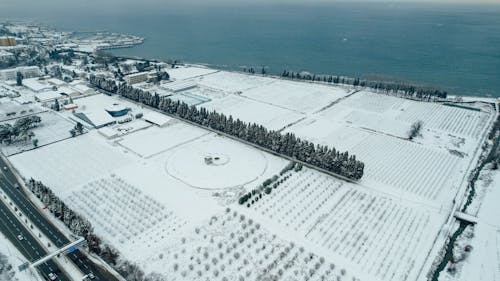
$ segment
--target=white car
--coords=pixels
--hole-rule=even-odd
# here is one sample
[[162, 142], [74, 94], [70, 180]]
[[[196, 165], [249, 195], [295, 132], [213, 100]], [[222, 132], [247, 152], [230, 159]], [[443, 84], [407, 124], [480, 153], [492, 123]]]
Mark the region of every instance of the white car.
[[50, 280], [56, 280], [57, 279], [57, 275], [54, 273], [49, 273], [48, 276]]
[[90, 279], [94, 279], [95, 277], [93, 273], [91, 272], [86, 276]]
[[20, 239], [20, 241], [24, 240], [24, 238], [20, 233], [17, 237], [19, 241]]

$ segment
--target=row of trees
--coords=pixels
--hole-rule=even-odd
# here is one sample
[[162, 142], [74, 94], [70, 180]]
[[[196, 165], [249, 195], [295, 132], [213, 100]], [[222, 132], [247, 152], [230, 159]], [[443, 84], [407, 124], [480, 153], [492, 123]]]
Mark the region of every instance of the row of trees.
[[319, 75], [307, 73], [292, 72], [284, 70], [280, 77], [292, 79], [315, 81], [336, 84], [344, 84], [365, 87], [369, 87], [377, 90], [381, 90], [389, 94], [395, 94], [407, 98], [429, 101], [439, 98], [446, 98], [448, 92], [430, 88], [423, 88], [408, 84], [403, 83], [362, 80], [358, 78], [354, 78], [330, 75]]
[[99, 256], [110, 265], [127, 280], [134, 281], [146, 281], [167, 280], [155, 273], [146, 275], [137, 265], [128, 261], [121, 259], [118, 251], [109, 245], [102, 243], [102, 240], [94, 234], [93, 227], [89, 221], [71, 209], [57, 196], [53, 193], [51, 189], [42, 183], [31, 178], [27, 183], [28, 187], [35, 196], [41, 200], [41, 201], [54, 216], [61, 221], [76, 235], [85, 238], [89, 251]]
[[89, 77], [89, 82], [96, 87], [102, 90], [109, 92], [115, 93], [118, 91], [118, 87], [114, 81], [112, 80], [108, 80], [103, 77], [99, 76], [91, 75]]
[[41, 121], [40, 117], [36, 115], [31, 116], [23, 117], [16, 120], [13, 125], [9, 124], [0, 124], [0, 142], [6, 144], [10, 144], [22, 141], [26, 142], [32, 139], [35, 135], [31, 130], [39, 125]]
[[355, 180], [359, 180], [363, 175], [364, 167], [364, 163], [356, 159], [355, 155], [349, 155], [348, 152], [341, 152], [323, 145], [316, 145], [309, 141], [300, 139], [292, 133], [281, 134], [280, 132], [266, 129], [264, 126], [253, 123], [246, 123], [242, 121], [215, 111], [209, 111], [205, 108], [201, 107], [190, 106], [186, 103], [179, 101], [174, 101], [166, 97], [161, 97], [157, 94], [152, 94], [146, 91], [122, 84], [120, 86], [112, 85], [111, 81], [100, 78], [91, 78], [91, 83], [98, 87], [104, 85], [109, 89], [118, 89], [117, 93], [125, 97], [159, 109], [167, 113], [178, 117], [241, 139], [277, 153], [284, 155], [346, 177]]

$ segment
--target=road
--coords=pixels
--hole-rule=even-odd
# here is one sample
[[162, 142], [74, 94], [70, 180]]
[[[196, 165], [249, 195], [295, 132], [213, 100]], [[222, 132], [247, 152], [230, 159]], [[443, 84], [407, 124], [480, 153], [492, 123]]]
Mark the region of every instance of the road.
[[[3, 233], [21, 253], [25, 258], [31, 262], [35, 261], [46, 255], [47, 253], [44, 249], [25, 227], [21, 223], [3, 202], [4, 201], [0, 201], [0, 229]], [[56, 264], [52, 261], [48, 261], [40, 265], [37, 268], [40, 273], [46, 280], [50, 280], [48, 276], [49, 273], [54, 273], [58, 276], [56, 280], [65, 281], [70, 281], [71, 279], [64, 275]], [[17, 237], [20, 235], [24, 238], [21, 240]], [[12, 266], [18, 266], [17, 264]]]
[[[41, 213], [43, 211], [36, 207], [29, 199], [20, 186], [21, 186], [13, 172], [6, 163], [4, 158], [1, 156], [0, 161], [1, 172], [0, 177], [0, 186], [7, 195], [31, 221], [39, 229], [53, 242], [56, 247], [60, 248], [72, 242], [43, 215]], [[109, 281], [119, 281], [116, 277], [101, 267], [89, 260], [86, 255], [79, 250], [77, 250], [67, 255], [67, 256], [80, 270], [84, 274], [94, 273], [95, 277], [93, 280]], [[7, 166], [7, 170], [3, 169]]]

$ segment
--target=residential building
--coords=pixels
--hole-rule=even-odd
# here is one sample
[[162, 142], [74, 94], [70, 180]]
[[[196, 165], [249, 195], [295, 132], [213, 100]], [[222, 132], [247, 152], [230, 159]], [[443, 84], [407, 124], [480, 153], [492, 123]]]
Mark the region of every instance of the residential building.
[[147, 81], [148, 77], [148, 73], [146, 72], [141, 72], [139, 73], [131, 74], [124, 77], [125, 81], [130, 85], [138, 83]]
[[16, 46], [16, 39], [13, 37], [7, 37], [3, 36], [5, 37], [0, 37], [0, 46]]
[[25, 78], [39, 77], [40, 75], [40, 69], [36, 66], [24, 66], [22, 67], [12, 68], [8, 69], [0, 70], [0, 80], [16, 80], [17, 76], [17, 72], [20, 72], [23, 76]]

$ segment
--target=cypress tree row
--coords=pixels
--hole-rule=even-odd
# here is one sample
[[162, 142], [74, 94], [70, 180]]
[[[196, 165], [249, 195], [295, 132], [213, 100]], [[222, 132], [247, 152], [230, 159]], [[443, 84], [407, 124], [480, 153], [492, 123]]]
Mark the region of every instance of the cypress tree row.
[[152, 94], [146, 91], [122, 84], [113, 86], [110, 82], [114, 83], [114, 81], [91, 78], [89, 82], [98, 87], [105, 84], [107, 89], [118, 89], [114, 92], [122, 96], [155, 108], [167, 113], [217, 131], [230, 135], [272, 151], [329, 171], [354, 180], [358, 180], [362, 178], [364, 170], [364, 163], [356, 159], [355, 155], [349, 155], [347, 151], [343, 152], [338, 151], [334, 148], [330, 148], [326, 146], [316, 145], [309, 141], [300, 139], [292, 133], [280, 134], [282, 133], [272, 130], [268, 130], [264, 126], [253, 123], [247, 123], [242, 121], [215, 111], [209, 111], [203, 107], [190, 106], [184, 102], [171, 100], [167, 97], [161, 97], [157, 94]]

